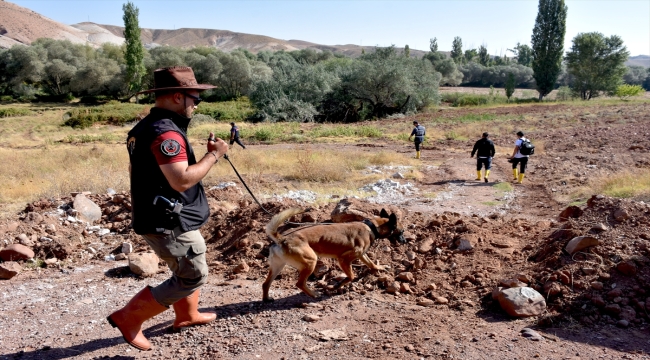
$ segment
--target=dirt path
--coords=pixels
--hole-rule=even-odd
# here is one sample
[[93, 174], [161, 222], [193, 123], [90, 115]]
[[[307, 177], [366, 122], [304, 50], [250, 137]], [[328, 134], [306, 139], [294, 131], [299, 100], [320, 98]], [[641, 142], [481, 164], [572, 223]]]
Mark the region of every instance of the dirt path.
[[[577, 327], [550, 328], [540, 332], [545, 338], [536, 343], [519, 336], [522, 328], [536, 326], [533, 320], [508, 320], [497, 313], [469, 308], [463, 311], [451, 310], [444, 306], [425, 308], [389, 295], [374, 292], [366, 294], [348, 293], [314, 301], [294, 289], [276, 289], [274, 294], [279, 300], [269, 305], [260, 302], [261, 281], [244, 279], [228, 281], [216, 273], [203, 288], [201, 307], [203, 311], [216, 311], [218, 319], [215, 323], [176, 334], [167, 331], [173, 320], [173, 311], [167, 311], [146, 324], [145, 332], [156, 348], [151, 352], [140, 352], [129, 347], [105, 320], [105, 316], [128, 301], [131, 296], [147, 284], [152, 285], [165, 280], [167, 273], [158, 274], [154, 279], [139, 280], [129, 276], [124, 278], [105, 276], [116, 266], [125, 266], [127, 262], [107, 263], [94, 262], [83, 267], [61, 270], [45, 270], [40, 273], [25, 273], [1, 285], [0, 359], [89, 359], [100, 358], [123, 359], [199, 359], [203, 358], [264, 359], [318, 359], [329, 357], [336, 359], [392, 358], [477, 359], [541, 358], [546, 359], [647, 359], [646, 352], [650, 350], [647, 331], [629, 331], [613, 328], [596, 330]], [[321, 319], [315, 322], [303, 321], [304, 315], [317, 315]]]

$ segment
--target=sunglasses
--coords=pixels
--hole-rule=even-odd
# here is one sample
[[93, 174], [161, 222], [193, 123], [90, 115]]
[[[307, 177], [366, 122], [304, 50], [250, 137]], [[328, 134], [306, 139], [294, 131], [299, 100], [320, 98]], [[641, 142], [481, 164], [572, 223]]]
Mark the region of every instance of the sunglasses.
[[199, 98], [201, 97], [194, 96], [190, 94], [186, 93], [182, 93], [187, 97], [188, 97], [192, 99], [194, 103], [194, 106], [198, 106], [202, 101], [203, 99]]

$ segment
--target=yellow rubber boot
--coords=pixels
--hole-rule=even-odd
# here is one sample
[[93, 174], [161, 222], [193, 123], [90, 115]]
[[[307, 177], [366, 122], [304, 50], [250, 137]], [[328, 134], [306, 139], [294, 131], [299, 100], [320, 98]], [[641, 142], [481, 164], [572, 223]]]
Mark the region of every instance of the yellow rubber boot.
[[421, 151], [416, 151], [416, 157], [414, 158], [419, 159], [420, 159], [421, 153]]
[[474, 180], [480, 181], [481, 179], [481, 171], [479, 170], [477, 170], [477, 178]]
[[490, 170], [485, 170], [484, 178], [484, 182], [486, 183], [490, 180], [488, 180], [490, 172]]
[[513, 173], [514, 179], [512, 180], [517, 181], [518, 179], [518, 169], [514, 168], [516, 169], [513, 169]]
[[525, 174], [521, 173], [523, 174], [519, 174], [518, 181], [519, 185], [520, 184], [522, 183], [525, 176]]

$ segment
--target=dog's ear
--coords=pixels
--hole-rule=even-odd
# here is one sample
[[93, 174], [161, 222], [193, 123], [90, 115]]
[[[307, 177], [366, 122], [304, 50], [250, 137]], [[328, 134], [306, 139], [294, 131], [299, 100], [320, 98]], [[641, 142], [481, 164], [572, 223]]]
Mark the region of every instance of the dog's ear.
[[396, 227], [397, 225], [397, 216], [394, 213], [389, 216], [389, 220], [388, 224], [393, 227]]
[[386, 210], [382, 208], [381, 212], [380, 213], [380, 217], [383, 218], [389, 218], [389, 215]]

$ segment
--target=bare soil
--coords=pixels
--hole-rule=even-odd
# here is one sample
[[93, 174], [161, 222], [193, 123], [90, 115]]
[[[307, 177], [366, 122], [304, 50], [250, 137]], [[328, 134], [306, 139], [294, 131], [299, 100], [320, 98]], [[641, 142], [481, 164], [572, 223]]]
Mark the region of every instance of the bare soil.
[[[535, 358], [550, 359], [648, 359], [650, 294], [650, 206], [641, 200], [622, 200], [598, 196], [559, 217], [567, 205], [565, 196], [595, 176], [612, 173], [621, 168], [650, 167], [649, 113], [646, 104], [592, 109], [589, 114], [577, 114], [564, 105], [482, 109], [481, 113], [511, 112], [542, 123], [546, 117], [577, 116], [576, 124], [570, 127], [541, 126], [530, 137], [544, 140], [544, 150], [532, 157], [524, 184], [511, 184], [511, 169], [502, 153], [495, 158], [490, 184], [475, 180], [475, 160], [468, 157], [474, 140], [430, 143], [423, 149], [424, 178], [410, 181], [418, 191], [387, 203], [360, 202], [364, 210], [378, 214], [383, 207], [399, 211], [410, 242], [402, 246], [383, 239], [371, 248], [368, 256], [391, 269], [375, 274], [361, 265], [354, 267], [359, 278], [340, 292], [331, 289], [342, 273], [334, 263], [323, 259], [310, 284], [326, 294], [313, 300], [295, 288], [296, 271], [287, 267], [272, 288], [273, 304], [261, 303], [261, 284], [267, 272], [268, 241], [263, 228], [270, 218], [238, 187], [208, 190], [212, 215], [202, 231], [208, 245], [210, 280], [202, 289], [201, 308], [219, 314], [216, 322], [178, 334], [167, 332], [174, 318], [171, 310], [145, 323], [145, 334], [156, 347], [151, 353], [131, 349], [104, 319], [146, 285], [157, 285], [170, 275], [163, 265], [157, 275], [143, 279], [131, 273], [125, 261], [105, 261], [106, 256], [119, 253], [123, 242], [132, 242], [136, 252], [148, 250], [146, 244], [130, 230], [129, 196], [90, 195], [105, 213], [100, 225], [113, 233], [100, 237], [76, 223], [66, 222], [57, 211], [66, 209], [72, 198], [44, 199], [27, 205], [25, 211], [0, 226], [0, 239], [14, 240], [21, 232], [39, 239], [45, 235], [53, 241], [35, 241], [34, 249], [39, 259], [58, 258], [59, 262], [43, 267], [32, 266], [10, 280], [0, 281], [0, 359], [183, 358], [290, 359], [353, 358], [407, 359], [414, 358], [453, 359]], [[519, 279], [547, 297], [547, 312], [538, 318], [510, 319], [491, 298], [491, 291], [504, 279]], [[293, 200], [271, 201], [263, 204], [272, 214], [292, 206], [313, 207], [307, 214], [295, 221], [327, 221], [336, 202], [320, 206], [299, 203]], [[312, 145], [312, 150], [347, 147], [373, 151], [414, 152], [411, 147], [390, 143], [362, 144]], [[575, 236], [594, 236], [601, 244], [570, 256], [562, 249]], [[414, 278], [406, 292], [387, 293], [385, 280], [410, 271]], [[542, 334], [542, 341], [530, 341], [519, 333], [528, 326]], [[475, 247], [469, 251], [458, 251], [454, 244], [460, 238], [469, 239]], [[233, 269], [244, 260], [251, 270], [235, 275]], [[514, 139], [496, 139], [497, 145], [510, 149]], [[305, 315], [318, 315], [316, 322], [303, 320]], [[48, 223], [57, 229], [46, 233]]]

